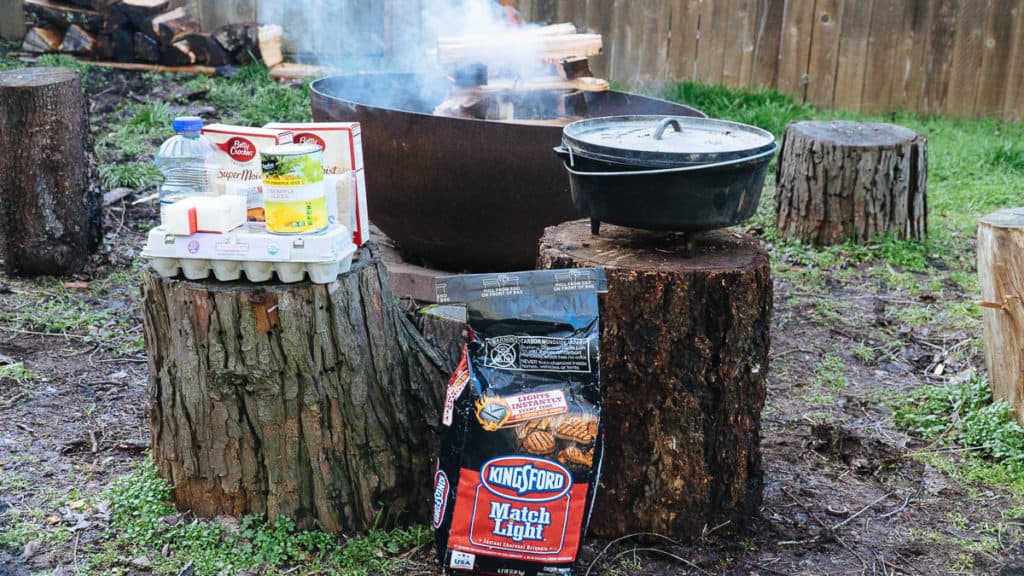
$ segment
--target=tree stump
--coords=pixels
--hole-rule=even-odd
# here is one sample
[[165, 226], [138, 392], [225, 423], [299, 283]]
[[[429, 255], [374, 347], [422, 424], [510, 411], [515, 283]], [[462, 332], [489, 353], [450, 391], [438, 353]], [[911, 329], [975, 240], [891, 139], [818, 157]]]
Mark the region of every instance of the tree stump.
[[887, 124], [840, 121], [808, 121], [791, 123], [786, 129], [776, 167], [777, 184], [776, 197], [777, 228], [783, 236], [819, 246], [842, 243], [849, 239], [863, 244], [876, 236], [891, 235], [901, 239], [923, 239], [926, 235], [927, 142], [925, 137], [903, 127]]
[[329, 532], [366, 530], [376, 522], [426, 522], [429, 517], [442, 396], [449, 374], [442, 368], [442, 361], [407, 319], [391, 291], [377, 247], [368, 245], [350, 271], [327, 285], [168, 280], [147, 269], [144, 279], [144, 311], [149, 373], [153, 454], [162, 475], [173, 483], [175, 503], [203, 516], [265, 514], [272, 520], [282, 513], [302, 528], [318, 527]]
[[768, 255], [755, 239], [720, 230], [689, 237], [605, 225], [600, 236], [591, 236], [588, 220], [579, 220], [547, 228], [540, 242], [539, 268], [605, 267], [609, 291], [601, 300], [601, 364], [604, 399], [605, 458], [591, 526], [594, 535], [611, 538], [637, 532], [653, 532], [681, 539], [696, 539], [704, 528], [728, 522], [728, 529], [741, 529], [761, 504], [763, 478], [760, 448], [760, 415], [765, 401], [772, 303], [772, 285]]
[[1020, 423], [1024, 425], [1024, 341], [1024, 208], [1002, 209], [981, 219], [977, 237], [978, 270], [982, 300], [986, 366], [993, 397], [998, 400], [1004, 400], [1012, 406]]
[[86, 103], [78, 73], [64, 68], [26, 68], [0, 72], [0, 214], [0, 253], [9, 272], [30, 275], [61, 275], [80, 271], [101, 242], [102, 225], [101, 194], [96, 186], [95, 167], [90, 158], [91, 146]]

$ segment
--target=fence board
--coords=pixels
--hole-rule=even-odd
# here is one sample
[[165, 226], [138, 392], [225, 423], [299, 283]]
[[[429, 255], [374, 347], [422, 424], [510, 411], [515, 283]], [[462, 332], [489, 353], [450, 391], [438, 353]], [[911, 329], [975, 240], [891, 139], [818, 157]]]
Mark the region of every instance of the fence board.
[[754, 65], [756, 31], [759, 18], [760, 2], [756, 0], [743, 0], [743, 9], [745, 14], [744, 23], [744, 32], [737, 45], [743, 49], [740, 61], [739, 86], [750, 87]]
[[1003, 117], [1008, 120], [1020, 121], [1024, 120], [1024, 1], [1012, 9], [1012, 16], [1015, 21], [1015, 28], [1012, 45], [1013, 46], [1007, 72], [1008, 83], [1004, 100]]
[[591, 59], [591, 68], [595, 75], [602, 77], [607, 77], [609, 73], [609, 55], [611, 50], [610, 46], [613, 40], [612, 31], [612, 12], [610, 3], [606, 0], [587, 0], [585, 12], [586, 18], [585, 26], [587, 32], [604, 34], [604, 46], [602, 55]]
[[777, 84], [780, 91], [787, 93], [802, 101], [805, 97], [805, 89], [804, 76], [807, 71], [807, 66], [811, 40], [812, 21], [814, 16], [814, 0], [787, 0], [785, 9], [781, 43]]
[[891, 105], [895, 108], [914, 110], [919, 107], [925, 79], [925, 56], [927, 49], [932, 12], [933, 0], [910, 0], [905, 2], [900, 38], [893, 64], [893, 79]]
[[628, 82], [628, 75], [631, 68], [630, 59], [636, 49], [634, 33], [630, 20], [631, 12], [628, 0], [614, 0], [612, 11], [612, 22], [611, 33], [615, 39], [611, 47], [609, 55], [609, 66], [608, 79], [617, 81]]
[[720, 0], [708, 1], [701, 2], [699, 21], [697, 49], [696, 76], [701, 82], [720, 83], [724, 53], [724, 39], [717, 38], [725, 24], [721, 22], [722, 16], [727, 10], [727, 3]]
[[872, 10], [865, 66], [865, 75], [860, 110], [869, 113], [876, 113], [889, 109], [892, 104], [892, 90], [895, 59], [899, 42], [899, 34], [902, 28], [903, 4], [902, 0], [875, 0]]
[[1015, 0], [994, 0], [991, 5], [983, 42], [981, 67], [979, 72], [980, 78], [976, 93], [976, 98], [974, 106], [975, 114], [979, 116], [998, 116], [1002, 115], [1007, 89], [1008, 79], [1007, 72], [1010, 62], [1016, 22], [1012, 11], [1019, 3]]
[[777, 81], [780, 48], [785, 4], [787, 0], [760, 0], [759, 17], [756, 29], [755, 51], [753, 60], [752, 81], [752, 86], [775, 86]]
[[23, 7], [22, 0], [0, 0], [0, 18], [0, 38], [19, 41], [25, 36], [25, 18], [18, 16], [23, 14]]
[[956, 116], [969, 116], [973, 114], [981, 64], [983, 38], [991, 1], [974, 0], [963, 2], [957, 18], [957, 27], [947, 96], [946, 113]]
[[844, 0], [837, 68], [833, 101], [834, 108], [856, 111], [860, 110], [863, 92], [870, 21], [874, 3], [870, 0]]
[[807, 101], [817, 107], [827, 108], [832, 106], [835, 88], [843, 5], [842, 0], [817, 0], [808, 66]]
[[207, 2], [197, 2], [194, 10], [200, 19], [204, 30], [211, 31], [225, 24], [248, 21], [258, 21], [258, 15], [257, 4], [255, 0], [229, 0], [231, 1]]
[[926, 72], [928, 80], [920, 110], [926, 113], [939, 113], [943, 111], [946, 104], [946, 98], [950, 80], [950, 62], [952, 57], [959, 4], [959, 0], [936, 0], [935, 14], [932, 21], [928, 52], [926, 58]]
[[696, 76], [696, 63], [699, 31], [698, 27], [700, 15], [700, 0], [685, 0], [671, 4], [671, 24], [668, 54], [670, 74], [677, 80], [694, 80]]
[[724, 17], [724, 29], [721, 36], [716, 36], [715, 40], [723, 45], [722, 84], [734, 88], [746, 86], [746, 79], [742, 77], [744, 52], [749, 35], [748, 24], [750, 18], [748, 0], [728, 0], [722, 3], [727, 7]]

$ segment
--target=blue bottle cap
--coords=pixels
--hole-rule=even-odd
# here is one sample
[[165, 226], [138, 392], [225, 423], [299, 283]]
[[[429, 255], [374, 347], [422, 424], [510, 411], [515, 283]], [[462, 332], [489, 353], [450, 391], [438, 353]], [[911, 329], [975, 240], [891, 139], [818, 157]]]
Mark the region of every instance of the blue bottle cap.
[[200, 117], [194, 116], [182, 116], [174, 118], [172, 125], [174, 132], [199, 131], [203, 128], [203, 121]]

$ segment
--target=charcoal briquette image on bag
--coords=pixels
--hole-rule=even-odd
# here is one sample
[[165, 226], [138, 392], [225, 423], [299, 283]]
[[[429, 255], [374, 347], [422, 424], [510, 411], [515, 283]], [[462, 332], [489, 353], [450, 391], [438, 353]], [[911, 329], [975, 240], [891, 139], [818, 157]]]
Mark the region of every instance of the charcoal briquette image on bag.
[[439, 560], [449, 574], [570, 575], [588, 524], [599, 476], [602, 447], [598, 293], [607, 291], [604, 269], [584, 268], [438, 277], [435, 284], [439, 303], [460, 303], [466, 305], [468, 334], [460, 363], [449, 381], [443, 410], [440, 449], [434, 481], [433, 527]]

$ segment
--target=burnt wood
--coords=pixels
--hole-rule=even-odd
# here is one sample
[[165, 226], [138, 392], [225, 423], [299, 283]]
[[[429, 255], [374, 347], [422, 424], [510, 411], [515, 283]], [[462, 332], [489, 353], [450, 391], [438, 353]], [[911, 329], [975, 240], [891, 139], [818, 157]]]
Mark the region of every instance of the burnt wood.
[[213, 37], [236, 64], [246, 64], [258, 60], [260, 56], [259, 47], [258, 24], [251, 22], [243, 22], [224, 25], [216, 29], [213, 33]]
[[363, 246], [351, 270], [327, 285], [168, 280], [148, 270], [143, 278], [143, 308], [149, 372], [152, 453], [162, 476], [173, 482], [175, 503], [202, 516], [260, 514], [272, 519], [283, 513], [303, 529], [316, 527], [332, 533], [368, 530], [382, 517], [391, 522], [427, 522], [431, 506], [431, 484], [436, 456], [442, 398], [448, 375], [442, 360], [405, 316], [388, 285], [388, 276], [375, 245]]
[[588, 220], [576, 220], [546, 229], [540, 241], [538, 268], [605, 267], [609, 292], [601, 298], [601, 367], [604, 392], [602, 424], [606, 435], [601, 481], [590, 526], [592, 534], [609, 539], [640, 532], [652, 532], [683, 540], [700, 539], [703, 529], [729, 522], [722, 530], [735, 532], [747, 526], [762, 500], [761, 413], [765, 403], [772, 307], [772, 284], [768, 254], [755, 238], [721, 230], [690, 236], [642, 231], [605, 224], [599, 237], [591, 235]]
[[186, 44], [189, 50], [195, 55], [197, 64], [203, 64], [215, 67], [225, 66], [231, 63], [231, 59], [218, 42], [214, 40], [211, 34], [207, 33], [193, 33], [184, 37], [179, 41]]
[[183, 8], [179, 7], [155, 17], [151, 20], [151, 29], [163, 45], [167, 47], [177, 42], [186, 36], [200, 29], [200, 22]]
[[923, 239], [927, 233], [927, 142], [924, 136], [898, 125], [841, 121], [807, 121], [792, 123], [785, 129], [776, 169], [776, 224], [782, 236], [815, 245], [831, 245], [851, 240], [865, 244], [878, 236], [892, 236], [902, 239]]
[[129, 62], [133, 61], [135, 57], [134, 40], [134, 33], [126, 29], [120, 29], [114, 31], [111, 36], [112, 50], [112, 57], [114, 61], [121, 62]]
[[197, 63], [196, 55], [184, 41], [162, 47], [160, 63], [169, 66], [187, 66]]
[[115, 13], [120, 13], [124, 19], [130, 22], [138, 30], [152, 32], [151, 20], [156, 16], [168, 10], [168, 0], [123, 0], [113, 6], [111, 11]]
[[103, 15], [96, 11], [78, 7], [59, 4], [45, 0], [24, 0], [23, 7], [25, 13], [30, 21], [38, 26], [52, 26], [64, 30], [73, 25], [77, 25], [82, 29], [90, 33], [100, 32], [103, 27]]
[[40, 67], [0, 71], [0, 170], [0, 256], [8, 273], [32, 275], [66, 275], [80, 271], [100, 244], [102, 220], [101, 199], [95, 165], [92, 159], [87, 106], [78, 72], [69, 69]]
[[137, 31], [133, 36], [133, 50], [136, 59], [143, 62], [158, 63], [161, 59], [161, 48], [159, 42], [149, 35]]

